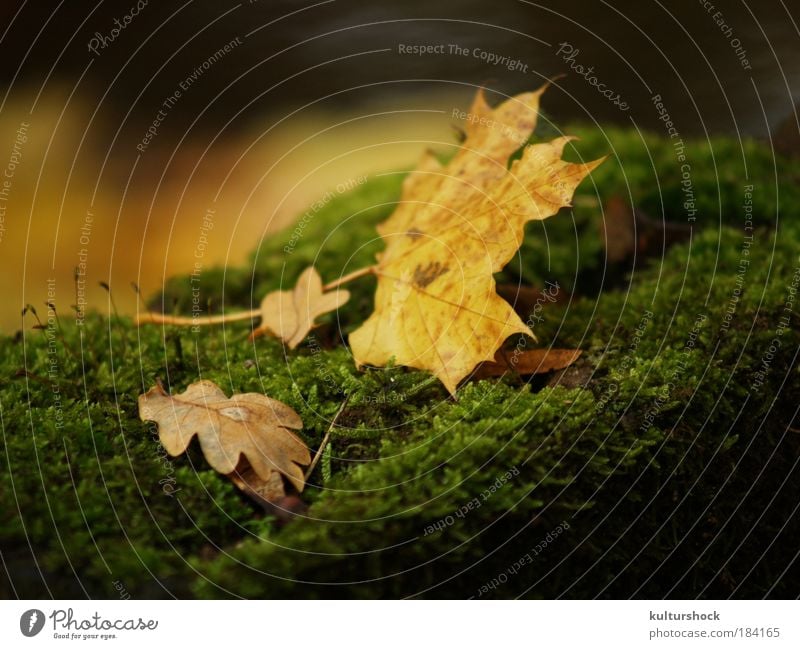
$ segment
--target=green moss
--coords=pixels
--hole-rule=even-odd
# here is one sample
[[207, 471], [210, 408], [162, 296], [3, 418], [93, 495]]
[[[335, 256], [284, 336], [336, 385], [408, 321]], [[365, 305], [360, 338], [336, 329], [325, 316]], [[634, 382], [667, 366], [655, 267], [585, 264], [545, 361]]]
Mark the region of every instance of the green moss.
[[[130, 321], [89, 316], [83, 329], [69, 323], [50, 343], [47, 330], [2, 339], [2, 411], [0, 549], [10, 577], [0, 588], [4, 596], [116, 597], [115, 579], [135, 597], [184, 596], [533, 596], [794, 596], [800, 584], [798, 569], [791, 564], [799, 529], [791, 487], [799, 446], [795, 413], [800, 387], [795, 356], [800, 340], [793, 313], [764, 375], [762, 361], [775, 339], [796, 269], [800, 228], [796, 163], [779, 163], [780, 226], [776, 228], [775, 164], [767, 147], [745, 143], [750, 181], [745, 181], [738, 141], [686, 144], [699, 215], [691, 243], [674, 247], [612, 291], [604, 290], [602, 248], [597, 229], [601, 198], [629, 195], [655, 217], [687, 221], [672, 143], [655, 136], [577, 128], [583, 138], [571, 155], [592, 158], [612, 150], [612, 157], [578, 193], [576, 207], [531, 228], [519, 258], [504, 275], [538, 284], [551, 278], [581, 296], [543, 308], [536, 332], [542, 343], [583, 348], [582, 360], [559, 376], [466, 381], [455, 402], [425, 373], [398, 368], [357, 371], [342, 338], [371, 310], [371, 280], [353, 284], [354, 299], [292, 353], [270, 338], [248, 343], [245, 325], [208, 329], [198, 336], [186, 328], [132, 327]], [[315, 449], [344, 399], [349, 400], [332, 435], [329, 471], [317, 469], [304, 495], [310, 512], [286, 524], [265, 515], [207, 466], [195, 445], [180, 458], [166, 458], [149, 424], [138, 421], [136, 398], [159, 377], [177, 391], [200, 377], [216, 381], [226, 392], [262, 391], [296, 408], [306, 424], [301, 436]], [[202, 292], [217, 306], [250, 305], [267, 290], [290, 282], [312, 261], [326, 280], [370, 262], [380, 246], [373, 229], [399, 197], [399, 174], [373, 179], [353, 194], [336, 198], [311, 216], [293, 246], [291, 230], [263, 243], [247, 267], [203, 274]], [[754, 236], [743, 275], [743, 185], [754, 184]], [[189, 312], [188, 280], [176, 277], [154, 302]]]

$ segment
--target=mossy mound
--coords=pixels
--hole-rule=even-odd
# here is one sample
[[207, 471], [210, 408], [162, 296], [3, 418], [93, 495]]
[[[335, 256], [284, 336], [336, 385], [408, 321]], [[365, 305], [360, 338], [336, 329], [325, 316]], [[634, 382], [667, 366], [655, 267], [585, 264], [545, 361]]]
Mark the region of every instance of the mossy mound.
[[[134, 597], [186, 596], [309, 597], [595, 597], [794, 597], [800, 593], [800, 568], [796, 566], [798, 425], [798, 318], [787, 304], [797, 287], [800, 243], [800, 166], [773, 158], [767, 146], [722, 139], [686, 147], [698, 220], [690, 243], [675, 246], [620, 282], [605, 265], [598, 229], [601, 197], [627, 196], [653, 216], [686, 223], [682, 174], [672, 143], [656, 136], [614, 130], [585, 134], [578, 151], [588, 159], [612, 150], [614, 156], [580, 189], [573, 209], [531, 227], [525, 245], [502, 279], [540, 285], [547, 279], [576, 294], [563, 303], [543, 305], [535, 332], [543, 344], [584, 349], [581, 361], [563, 373], [526, 380], [517, 377], [465, 382], [454, 402], [430, 375], [400, 368], [363, 372], [355, 370], [345, 337], [370, 311], [373, 285], [368, 278], [352, 285], [353, 299], [293, 353], [269, 338], [248, 343], [245, 325], [203, 329], [132, 327], [130, 320], [89, 316], [83, 328], [67, 322], [2, 340], [2, 455], [0, 547], [8, 577], [0, 588], [2, 596], [116, 597], [119, 583]], [[294, 407], [305, 421], [304, 438], [315, 449], [346, 397], [331, 447], [303, 495], [311, 509], [286, 524], [267, 516], [206, 465], [195, 444], [183, 458], [165, 458], [152, 425], [138, 421], [136, 398], [159, 377], [176, 392], [202, 376], [230, 392], [261, 391]], [[216, 308], [248, 307], [270, 289], [291, 282], [311, 262], [327, 281], [371, 262], [380, 245], [373, 226], [392, 210], [403, 174], [380, 177], [310, 214], [299, 234], [292, 229], [262, 245], [248, 267], [204, 273], [200, 292]], [[191, 311], [190, 281], [176, 277], [153, 302], [184, 312]], [[753, 185], [753, 230], [745, 229], [744, 186]]]

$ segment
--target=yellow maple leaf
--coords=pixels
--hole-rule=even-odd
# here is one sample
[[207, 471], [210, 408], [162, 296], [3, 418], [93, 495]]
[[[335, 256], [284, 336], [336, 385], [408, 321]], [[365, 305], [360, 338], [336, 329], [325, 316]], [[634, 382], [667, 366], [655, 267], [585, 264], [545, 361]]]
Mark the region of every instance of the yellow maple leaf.
[[374, 313], [348, 339], [357, 365], [385, 366], [393, 357], [398, 364], [433, 372], [453, 395], [459, 382], [480, 362], [491, 361], [505, 340], [513, 334], [531, 334], [531, 330], [496, 292], [494, 276], [509, 262], [521, 245], [527, 221], [545, 219], [569, 204], [576, 187], [602, 160], [577, 164], [560, 159], [570, 136], [528, 146], [508, 169], [508, 158], [524, 144], [535, 128], [543, 86], [539, 91], [520, 94], [491, 109], [479, 91], [470, 110], [466, 140], [454, 158], [443, 168], [430, 152], [423, 157], [418, 169], [405, 179], [399, 207], [377, 229], [386, 245], [373, 272], [378, 276]]

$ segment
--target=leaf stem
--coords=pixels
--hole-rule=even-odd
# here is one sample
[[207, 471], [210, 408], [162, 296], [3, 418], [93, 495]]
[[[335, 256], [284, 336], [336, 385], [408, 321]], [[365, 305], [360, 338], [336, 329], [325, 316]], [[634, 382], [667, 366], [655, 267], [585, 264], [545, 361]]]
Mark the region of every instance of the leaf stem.
[[149, 323], [178, 325], [183, 326], [208, 325], [220, 324], [228, 322], [251, 319], [261, 316], [260, 310], [247, 311], [200, 317], [188, 316], [176, 316], [167, 314], [155, 313], [147, 313], [138, 315], [135, 321], [137, 325]]
[[336, 280], [324, 285], [323, 290], [328, 291], [366, 275], [375, 274], [377, 266], [373, 265], [359, 269], [341, 277]]
[[[186, 326], [212, 325], [245, 320], [261, 317], [261, 310], [255, 310], [201, 317], [187, 316], [180, 316], [157, 313], [144, 313], [137, 316], [135, 321], [138, 326], [146, 323]], [[377, 266], [370, 266], [359, 269], [341, 277], [334, 281], [327, 284], [323, 287], [323, 291], [329, 291], [349, 282], [364, 276], [375, 273]]]

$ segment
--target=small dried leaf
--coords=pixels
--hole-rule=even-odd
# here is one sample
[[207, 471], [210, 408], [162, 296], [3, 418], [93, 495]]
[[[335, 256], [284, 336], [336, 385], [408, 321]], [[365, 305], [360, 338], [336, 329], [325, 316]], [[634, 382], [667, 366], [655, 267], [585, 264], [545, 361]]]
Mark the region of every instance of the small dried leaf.
[[501, 376], [510, 371], [522, 375], [532, 375], [545, 373], [566, 368], [577, 360], [583, 352], [579, 349], [534, 349], [518, 353], [513, 351], [506, 353], [498, 352], [493, 362], [484, 363], [477, 369], [475, 374], [476, 378], [485, 378]]
[[605, 204], [604, 219], [601, 223], [600, 235], [605, 247], [608, 261], [613, 264], [626, 263], [630, 267], [635, 259], [638, 266], [650, 258], [661, 256], [667, 248], [690, 239], [692, 231], [691, 224], [678, 223], [652, 218], [640, 209], [632, 207], [628, 202], [618, 196], [612, 196]]
[[800, 110], [800, 104], [796, 104], [794, 108], [774, 130], [770, 139], [777, 151], [783, 155], [792, 158], [796, 158], [800, 157], [800, 129], [798, 125], [797, 115]]
[[170, 455], [177, 456], [184, 452], [196, 434], [205, 458], [214, 469], [229, 476], [241, 489], [247, 486], [266, 500], [283, 496], [283, 491], [280, 476], [284, 475], [299, 492], [304, 488], [304, 474], [300, 467], [310, 463], [310, 454], [305, 444], [288, 429], [302, 429], [302, 421], [295, 411], [281, 402], [257, 393], [236, 394], [228, 398], [222, 390], [211, 381], [204, 380], [191, 384], [181, 395], [168, 395], [159, 384], [138, 398], [140, 419], [158, 422], [160, 440]]
[[601, 237], [605, 247], [608, 261], [612, 263], [618, 263], [623, 261], [634, 254], [636, 247], [636, 227], [634, 214], [629, 205], [620, 196], [612, 196], [606, 203], [603, 220], [601, 222]]
[[298, 346], [314, 326], [316, 317], [337, 309], [349, 300], [349, 292], [341, 288], [324, 294], [321, 278], [313, 266], [306, 269], [301, 275], [292, 291], [275, 291], [266, 295], [260, 304], [261, 324], [252, 332], [251, 339], [267, 333], [280, 338], [292, 349]]

